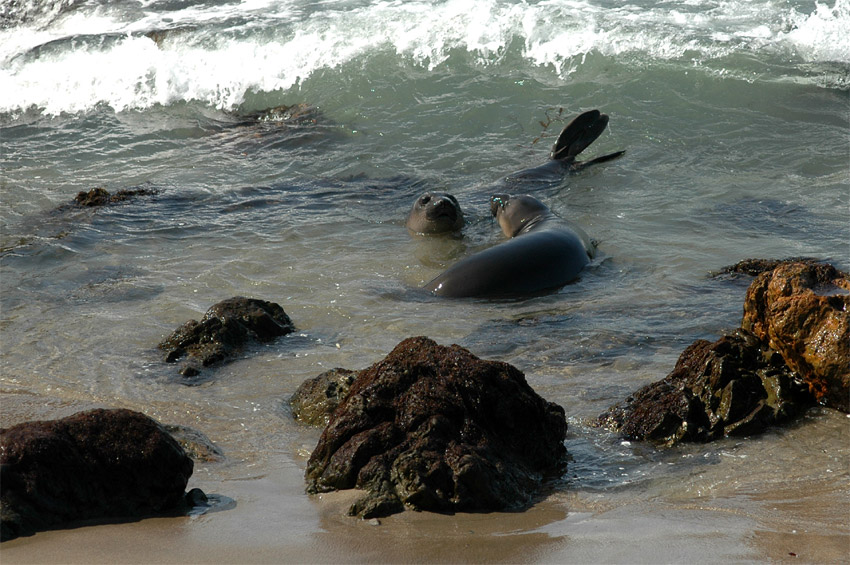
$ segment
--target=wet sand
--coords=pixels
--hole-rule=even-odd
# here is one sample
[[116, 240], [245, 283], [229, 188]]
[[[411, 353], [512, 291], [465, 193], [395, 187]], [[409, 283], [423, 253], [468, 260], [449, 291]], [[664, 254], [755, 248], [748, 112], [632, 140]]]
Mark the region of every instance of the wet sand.
[[[444, 563], [638, 563], [739, 562], [847, 563], [850, 557], [850, 482], [846, 454], [839, 454], [840, 468], [829, 478], [800, 478], [790, 471], [788, 482], [747, 481], [745, 465], [716, 466], [699, 478], [700, 490], [672, 488], [650, 484], [643, 488], [556, 492], [524, 512], [444, 515], [410, 511], [374, 522], [347, 517], [344, 513], [359, 493], [351, 491], [311, 497], [304, 494], [303, 472], [307, 453], [283, 454], [278, 463], [240, 469], [239, 462], [212, 465], [198, 464], [189, 485], [231, 501], [201, 516], [147, 519], [127, 523], [94, 525], [44, 532], [3, 543], [0, 549], [2, 564], [33, 563]], [[2, 395], [2, 426], [24, 419], [43, 418], [46, 411], [60, 417], [92, 406], [19, 395]], [[788, 433], [801, 436], [807, 432], [845, 433], [848, 419], [843, 415], [828, 411], [806, 430], [800, 427]]]
[[[724, 506], [721, 500], [701, 506], [683, 506], [661, 501], [631, 503], [595, 511], [587, 501], [570, 495], [551, 498], [522, 513], [464, 514], [449, 516], [410, 512], [380, 520], [380, 524], [346, 517], [344, 512], [355, 493], [334, 494], [317, 501], [300, 494], [300, 482], [285, 474], [225, 486], [239, 501], [235, 508], [194, 518], [156, 518], [134, 523], [104, 525], [41, 533], [2, 544], [2, 563], [414, 563], [418, 562], [533, 563], [659, 563], [763, 561], [767, 562], [846, 563], [850, 539], [837, 523], [832, 532], [802, 531], [806, 509], [784, 507], [769, 522], [761, 522]], [[796, 534], [787, 528], [798, 522]]]

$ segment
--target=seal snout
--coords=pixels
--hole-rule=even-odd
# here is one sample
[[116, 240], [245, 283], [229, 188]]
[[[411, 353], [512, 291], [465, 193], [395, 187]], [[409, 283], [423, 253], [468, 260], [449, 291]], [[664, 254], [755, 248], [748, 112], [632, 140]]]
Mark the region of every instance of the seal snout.
[[452, 195], [445, 195], [435, 196], [430, 194], [426, 194], [420, 199], [420, 203], [426, 207], [426, 213], [429, 218], [436, 218], [443, 217], [448, 218], [454, 221], [458, 216], [459, 205]]
[[457, 200], [453, 195], [446, 193], [425, 192], [415, 202], [407, 220], [407, 227], [414, 232], [422, 234], [432, 234], [459, 231], [463, 224], [463, 213]]
[[505, 207], [510, 199], [510, 195], [506, 194], [495, 194], [491, 196], [491, 202], [490, 206], [491, 214], [495, 217], [497, 217], [500, 210], [504, 210]]

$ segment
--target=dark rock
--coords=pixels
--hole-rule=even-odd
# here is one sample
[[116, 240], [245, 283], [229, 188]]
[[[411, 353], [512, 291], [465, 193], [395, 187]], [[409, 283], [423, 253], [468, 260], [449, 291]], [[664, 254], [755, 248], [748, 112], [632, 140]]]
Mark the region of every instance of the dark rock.
[[759, 275], [751, 284], [746, 294], [742, 327], [752, 332], [763, 342], [780, 353], [789, 367], [802, 376], [819, 402], [845, 412], [850, 412], [850, 276], [827, 264], [806, 262], [783, 263], [773, 270]]
[[820, 261], [814, 258], [802, 257], [791, 258], [778, 260], [774, 259], [747, 259], [721, 269], [720, 274], [743, 274], [755, 277], [764, 272], [772, 271], [781, 264], [796, 262], [802, 262], [808, 264], [818, 264]]
[[335, 368], [303, 382], [293, 394], [289, 401], [294, 419], [313, 426], [326, 426], [331, 414], [345, 397], [356, 377], [358, 372], [340, 368]]
[[185, 505], [190, 508], [201, 507], [207, 507], [211, 506], [209, 498], [201, 489], [194, 488], [185, 494]]
[[404, 339], [384, 360], [360, 372], [346, 397], [333, 414], [307, 464], [308, 493], [357, 488], [368, 490], [367, 495], [352, 506], [349, 513], [369, 518], [401, 511], [404, 507], [441, 512], [501, 510], [526, 506], [540, 490], [543, 478], [563, 472], [566, 458], [565, 439], [567, 425], [562, 407], [541, 398], [531, 388], [520, 371], [507, 363], [481, 360], [460, 346], [443, 347], [424, 337]]
[[143, 188], [131, 189], [120, 189], [116, 194], [111, 194], [103, 188], [94, 188], [87, 191], [82, 191], [78, 193], [74, 200], [75, 205], [86, 207], [94, 207], [117, 203], [129, 200], [138, 196], [157, 194], [157, 190]]
[[656, 441], [669, 445], [682, 441], [707, 441], [730, 435], [747, 435], [759, 432], [770, 426], [787, 421], [813, 402], [807, 388], [785, 364], [779, 354], [766, 348], [751, 334], [741, 330], [711, 343], [705, 340], [697, 340], [683, 352], [674, 369], [665, 379], [645, 386], [621, 403], [612, 407], [597, 419], [597, 425], [610, 428], [631, 439]]
[[705, 441], [724, 436], [756, 433], [768, 426], [785, 422], [815, 401], [850, 413], [850, 278], [832, 266], [809, 258], [783, 260], [748, 260], [723, 270], [728, 273], [748, 273], [756, 276], [747, 291], [741, 330], [712, 343], [700, 339], [684, 351], [672, 373], [662, 380], [646, 386], [598, 418], [596, 424], [613, 429], [632, 439], [657, 441], [670, 444], [680, 441]]
[[184, 376], [189, 377], [199, 374], [200, 368], [222, 363], [236, 356], [248, 341], [269, 342], [279, 336], [285, 335], [294, 331], [294, 326], [282, 307], [277, 304], [261, 300], [242, 297], [234, 297], [218, 303], [211, 307], [200, 321], [190, 320], [176, 330], [157, 347], [166, 352], [165, 361], [172, 364], [185, 356], [188, 362], [179, 371]]
[[194, 464], [174, 439], [154, 420], [140, 413], [121, 409], [111, 410], [99, 409], [80, 413], [60, 420], [27, 422], [0, 431], [0, 507], [2, 518], [1, 539], [6, 540], [82, 520], [136, 518], [176, 512], [185, 506], [185, 489]]

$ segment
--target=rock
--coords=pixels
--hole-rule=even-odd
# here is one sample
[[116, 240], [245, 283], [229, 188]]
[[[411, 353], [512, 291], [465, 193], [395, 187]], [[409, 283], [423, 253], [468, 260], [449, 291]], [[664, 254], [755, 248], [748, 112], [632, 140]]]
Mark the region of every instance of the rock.
[[768, 426], [786, 422], [814, 401], [850, 413], [850, 279], [847, 274], [813, 258], [783, 260], [748, 260], [723, 270], [729, 273], [748, 273], [756, 276], [747, 291], [741, 330], [712, 343], [700, 339], [684, 351], [673, 371], [663, 380], [646, 386], [599, 417], [595, 423], [615, 430], [632, 439], [658, 441], [669, 445], [681, 441], [706, 441], [727, 435], [756, 433]]
[[347, 394], [357, 375], [356, 371], [340, 368], [336, 368], [325, 372], [302, 383], [289, 400], [294, 419], [313, 426], [326, 426], [331, 414]]
[[122, 202], [138, 196], [147, 195], [154, 195], [158, 191], [151, 189], [140, 188], [134, 189], [120, 189], [116, 194], [111, 194], [103, 188], [98, 187], [85, 191], [79, 192], [75, 198], [74, 203], [79, 206], [86, 207], [95, 207]]
[[212, 463], [221, 462], [225, 460], [224, 452], [203, 433], [195, 429], [186, 426], [171, 424], [166, 424], [162, 426], [178, 443], [188, 456], [197, 462]]
[[764, 272], [772, 271], [780, 265], [785, 263], [800, 262], [811, 264], [819, 263], [817, 259], [805, 257], [796, 257], [781, 260], [771, 259], [754, 259], [754, 258], [743, 260], [733, 265], [725, 267], [721, 270], [719, 274], [743, 274], [755, 277]]
[[178, 512], [183, 508], [186, 484], [193, 471], [193, 463], [174, 439], [154, 420], [140, 413], [122, 409], [99, 409], [78, 413], [62, 420], [26, 422], [0, 431], [0, 507], [2, 518], [0, 537], [5, 540], [82, 520], [99, 519], [134, 518]]
[[527, 383], [522, 372], [507, 363], [482, 360], [460, 346], [442, 347], [424, 336], [402, 340], [385, 359], [360, 372], [347, 395], [332, 416], [308, 462], [306, 476], [310, 493], [356, 488], [366, 489], [368, 493], [351, 507], [349, 513], [366, 518], [379, 517], [409, 508], [441, 512], [466, 511], [495, 511], [525, 506], [537, 495], [545, 477], [563, 472], [566, 458], [564, 443], [567, 426], [563, 408], [538, 396]]
[[269, 342], [279, 336], [285, 335], [294, 331], [294, 326], [282, 307], [277, 304], [263, 300], [240, 297], [234, 297], [218, 303], [211, 307], [200, 321], [190, 320], [176, 330], [157, 347], [166, 352], [165, 362], [173, 363], [186, 356], [187, 361], [179, 372], [187, 377], [198, 375], [202, 367], [207, 367], [227, 361], [236, 356], [248, 341]]
[[850, 413], [850, 276], [827, 264], [810, 262], [781, 263], [773, 270], [759, 275], [750, 286], [746, 295], [742, 327], [750, 331], [771, 348], [779, 352], [789, 367], [801, 375], [818, 401], [826, 405]]
[[645, 386], [619, 404], [612, 407], [597, 419], [596, 424], [617, 431], [629, 439], [654, 441], [669, 445], [682, 441], [707, 441], [730, 435], [747, 435], [759, 432], [770, 426], [787, 421], [814, 402], [805, 385], [801, 383], [776, 352], [764, 348], [756, 337], [743, 330], [734, 334], [725, 336], [713, 343], [703, 340], [696, 341], [682, 353], [673, 371], [663, 380]]

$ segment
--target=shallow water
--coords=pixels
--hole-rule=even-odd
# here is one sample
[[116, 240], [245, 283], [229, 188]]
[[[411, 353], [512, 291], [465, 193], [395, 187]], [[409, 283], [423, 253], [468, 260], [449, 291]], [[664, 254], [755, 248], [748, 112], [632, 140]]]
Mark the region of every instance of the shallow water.
[[[829, 410], [815, 411], [798, 426], [753, 438], [658, 452], [650, 446], [625, 443], [584, 423], [634, 390], [667, 374], [681, 351], [696, 338], [714, 339], [739, 324], [746, 279], [713, 279], [709, 273], [747, 257], [815, 256], [850, 269], [850, 181], [848, 133], [850, 110], [850, 2], [722, 2], [615, 3], [551, 1], [525, 4], [493, 0], [433, 3], [260, 1], [238, 2], [149, 1], [17, 3], [30, 9], [0, 13], [0, 285], [0, 382], [4, 423], [59, 415], [90, 404], [131, 407], [162, 420], [200, 428], [225, 449], [229, 462], [198, 469], [190, 484], [237, 500], [237, 507], [194, 521], [172, 543], [211, 543], [223, 522], [248, 536], [244, 520], [270, 518], [258, 494], [271, 490], [299, 511], [273, 517], [291, 531], [335, 535], [340, 546], [316, 559], [382, 560], [369, 542], [409, 535], [422, 560], [447, 560], [466, 543], [447, 534], [472, 522], [483, 532], [466, 555], [478, 560], [675, 561], [693, 557], [711, 541], [732, 544], [731, 559], [778, 559], [776, 542], [792, 530], [809, 532], [802, 544], [822, 559], [848, 548], [848, 419]], [[303, 465], [319, 434], [291, 421], [285, 401], [301, 381], [332, 367], [363, 368], [410, 335], [426, 335], [443, 344], [459, 343], [481, 357], [514, 363], [541, 395], [566, 407], [572, 463], [561, 487], [524, 516], [398, 517], [366, 530], [301, 494]], [[458, 258], [501, 239], [485, 202], [507, 173], [543, 163], [556, 133], [575, 114], [595, 106], [612, 116], [608, 131], [586, 151], [589, 157], [625, 148], [626, 156], [547, 185], [521, 186], [599, 241], [598, 256], [579, 281], [547, 297], [502, 302], [436, 300], [416, 289]], [[187, 385], [155, 350], [161, 338], [217, 301], [244, 294], [281, 303], [299, 330]], [[411, 238], [402, 222], [416, 195], [427, 189], [447, 190], [458, 196], [469, 220], [461, 239]], [[158, 194], [98, 210], [55, 210], [94, 186], [154, 189]], [[240, 116], [268, 107], [302, 102], [320, 107], [318, 124], [245, 124]], [[259, 526], [251, 535], [263, 561], [302, 546]], [[4, 545], [4, 554], [24, 560], [60, 535], [52, 532]], [[646, 523], [678, 533], [661, 545]], [[643, 540], [623, 554], [622, 528]], [[496, 553], [501, 535], [516, 552]], [[406, 559], [387, 547], [383, 559]], [[432, 541], [454, 539], [441, 551]]]

